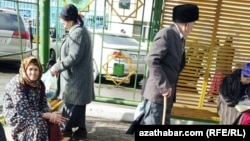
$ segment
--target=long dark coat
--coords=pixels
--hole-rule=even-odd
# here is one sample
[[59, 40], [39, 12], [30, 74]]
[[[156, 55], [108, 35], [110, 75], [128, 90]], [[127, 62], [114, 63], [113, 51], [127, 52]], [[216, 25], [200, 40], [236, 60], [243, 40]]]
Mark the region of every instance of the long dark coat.
[[178, 77], [185, 65], [185, 52], [183, 48], [183, 42], [181, 39], [180, 34], [175, 25], [171, 25], [170, 27], [167, 27], [160, 30], [155, 37], [151, 48], [146, 58], [146, 62], [148, 67], [148, 73], [142, 93], [143, 97], [151, 101], [159, 104], [163, 104], [163, 98], [162, 93], [166, 91], [168, 88], [172, 88], [172, 98], [168, 98], [168, 102], [171, 103], [175, 102], [176, 86], [178, 81]]
[[60, 58], [58, 62], [54, 66], [56, 71], [60, 72], [60, 94], [62, 97], [64, 102], [69, 104], [80, 105], [84, 105], [90, 103], [94, 98], [94, 90], [93, 71], [92, 52], [91, 39], [87, 29], [76, 24], [70, 28], [69, 33], [66, 37], [62, 44], [60, 51]]

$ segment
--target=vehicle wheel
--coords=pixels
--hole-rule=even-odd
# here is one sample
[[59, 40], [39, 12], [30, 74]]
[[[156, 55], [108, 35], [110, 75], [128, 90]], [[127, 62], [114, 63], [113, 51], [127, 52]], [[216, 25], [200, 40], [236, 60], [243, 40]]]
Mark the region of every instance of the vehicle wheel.
[[101, 76], [97, 66], [96, 62], [93, 58], [93, 75], [94, 79], [93, 77], [95, 83], [99, 83], [100, 76], [101, 78], [100, 83], [106, 82], [105, 81], [105, 79], [101, 73]]
[[50, 50], [50, 59], [55, 60], [56, 60], [56, 54], [54, 50]]
[[[134, 87], [134, 85], [136, 85], [137, 88], [141, 88], [141, 84], [140, 83], [142, 80], [143, 79], [143, 75], [137, 75], [137, 79], [135, 78], [136, 76], [134, 75], [131, 76], [131, 79], [129, 84], [130, 87]], [[136, 80], [135, 79], [136, 79]], [[136, 82], [135, 82], [136, 81]], [[136, 83], [136, 84], [135, 84]]]

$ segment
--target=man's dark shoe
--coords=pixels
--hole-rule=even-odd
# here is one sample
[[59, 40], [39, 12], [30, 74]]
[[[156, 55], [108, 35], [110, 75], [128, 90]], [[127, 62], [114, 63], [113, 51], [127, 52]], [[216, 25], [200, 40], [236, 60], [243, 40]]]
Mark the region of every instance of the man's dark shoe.
[[71, 140], [69, 141], [83, 141], [87, 138], [87, 134], [82, 134], [84, 135], [79, 135], [71, 137]]
[[74, 132], [63, 132], [63, 137], [72, 137], [73, 133]]
[[73, 133], [73, 138], [75, 141], [82, 140], [86, 139], [87, 137], [87, 131], [88, 130], [84, 129], [79, 128], [78, 130]]

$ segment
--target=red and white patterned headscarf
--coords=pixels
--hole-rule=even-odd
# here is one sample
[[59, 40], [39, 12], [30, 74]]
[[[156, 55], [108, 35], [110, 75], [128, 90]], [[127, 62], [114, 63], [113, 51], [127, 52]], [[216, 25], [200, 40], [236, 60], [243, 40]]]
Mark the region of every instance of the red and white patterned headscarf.
[[[33, 56], [23, 59], [23, 61], [21, 63], [19, 71], [21, 78], [20, 76], [20, 81], [23, 85], [25, 83], [33, 87], [40, 87], [40, 82], [42, 75], [42, 66], [39, 60]], [[26, 70], [27, 72], [27, 68], [31, 63], [35, 65], [36, 66], [38, 66], [39, 70], [39, 75], [38, 79], [34, 81], [30, 80], [30, 78], [28, 76]]]

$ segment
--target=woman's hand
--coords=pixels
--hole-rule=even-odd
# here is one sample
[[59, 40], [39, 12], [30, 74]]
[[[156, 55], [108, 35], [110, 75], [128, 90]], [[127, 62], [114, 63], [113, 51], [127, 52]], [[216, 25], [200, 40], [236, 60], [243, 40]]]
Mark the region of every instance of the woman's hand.
[[64, 123], [67, 119], [68, 120], [67, 118], [63, 117], [61, 113], [57, 112], [54, 112], [50, 113], [44, 113], [48, 116], [46, 116], [48, 120], [49, 119], [50, 122], [58, 124], [60, 123]]
[[51, 75], [54, 76], [58, 77], [59, 75], [60, 74], [56, 71], [55, 71], [53, 67], [51, 67], [50, 70]]

